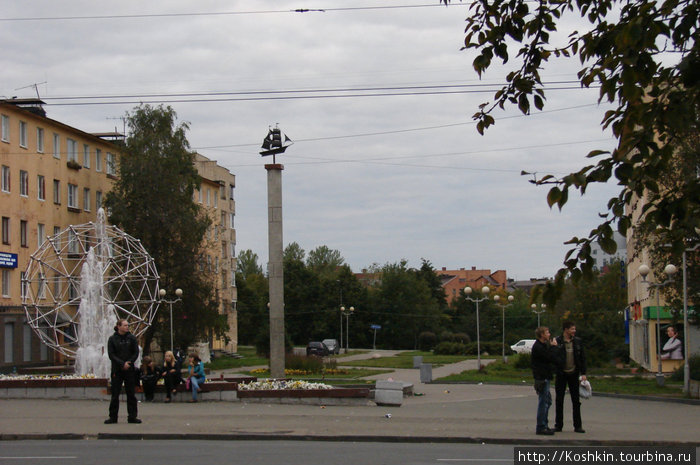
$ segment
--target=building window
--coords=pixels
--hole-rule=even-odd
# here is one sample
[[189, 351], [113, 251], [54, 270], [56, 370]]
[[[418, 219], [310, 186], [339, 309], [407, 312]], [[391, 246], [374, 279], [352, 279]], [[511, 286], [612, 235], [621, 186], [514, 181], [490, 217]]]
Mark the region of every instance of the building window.
[[42, 201], [45, 200], [45, 179], [43, 175], [37, 175], [37, 198]]
[[21, 295], [20, 293], [21, 298], [24, 298], [28, 296], [28, 283], [26, 280], [26, 272], [22, 272], [20, 273], [21, 285]]
[[116, 175], [116, 162], [114, 154], [107, 152], [106, 159], [106, 173], [109, 175]]
[[78, 238], [76, 233], [71, 228], [68, 233], [68, 253], [71, 254], [77, 254], [78, 252]]
[[214, 207], [215, 209], [218, 208], [218, 196], [215, 195], [213, 201], [214, 199]]
[[60, 205], [60, 181], [55, 179], [53, 181], [53, 200], [54, 204]]
[[27, 148], [27, 123], [23, 121], [19, 121], [19, 143], [20, 147], [25, 148]]
[[198, 191], [198, 201], [201, 205], [202, 201], [202, 192], [201, 187]]
[[4, 142], [9, 142], [10, 132], [9, 122], [9, 118], [6, 114], [1, 116], [2, 121], [1, 126], [2, 130], [1, 131], [1, 140]]
[[83, 144], [83, 167], [89, 169], [90, 167], [90, 149], [88, 144]]
[[10, 170], [9, 166], [2, 165], [1, 179], [1, 183], [0, 190], [3, 192], [9, 193], [10, 191]]
[[45, 299], [46, 297], [46, 278], [44, 273], [40, 271], [39, 275], [39, 279], [38, 290], [37, 294], [40, 299]]
[[45, 238], [45, 225], [41, 223], [38, 223], [37, 230], [37, 248], [41, 247]]
[[23, 170], [20, 170], [20, 196], [27, 197], [28, 197], [29, 182], [28, 181], [28, 172]]
[[90, 206], [91, 208], [90, 201], [90, 189], [88, 188], [84, 188], [83, 205], [83, 209], [86, 211], [90, 211]]
[[8, 269], [2, 269], [2, 296], [5, 297], [9, 297], [11, 296], [10, 291], [11, 282], [10, 275], [11, 277], [10, 270]]
[[61, 284], [61, 277], [57, 274], [55, 274], [53, 280], [53, 295], [56, 296], [60, 296], [62, 287]]
[[54, 158], [60, 159], [60, 135], [55, 133], [53, 135], [53, 154]]
[[77, 162], [78, 156], [77, 142], [75, 140], [68, 138], [67, 141], [67, 160]]
[[53, 230], [53, 234], [55, 238], [54, 244], [57, 250], [61, 250], [61, 236], [59, 235], [61, 231], [60, 227], [56, 226], [54, 226]]
[[229, 225], [230, 229], [234, 229], [234, 220], [235, 216], [234, 213], [229, 213], [229, 220], [230, 224]]
[[2, 243], [8, 245], [10, 244], [10, 218], [8, 217], [2, 217]]
[[45, 148], [44, 135], [44, 129], [42, 128], [37, 128], [37, 152], [40, 153], [44, 153]]
[[[14, 363], [14, 322], [5, 322], [4, 341], [4, 363]], [[4, 283], [4, 270], [3, 271], [3, 285]]]
[[32, 341], [31, 335], [32, 335], [31, 327], [26, 323], [23, 324], [23, 362], [31, 362], [31, 349], [32, 345], [31, 341]]
[[229, 185], [229, 199], [232, 200], [234, 199], [234, 185]]
[[207, 206], [211, 206], [211, 190], [208, 188], [207, 187], [206, 194], [206, 200]]
[[103, 199], [103, 195], [101, 191], [96, 191], [96, 208], [98, 211], [101, 207], [102, 208]]
[[23, 220], [20, 220], [20, 243], [21, 247], [28, 247], [27, 238], [27, 221]]
[[78, 199], [78, 186], [73, 184], [68, 183], [68, 191], [67, 195], [68, 205], [69, 208], [79, 208]]
[[101, 149], [96, 149], [95, 153], [96, 163], [96, 171], [101, 173], [102, 169], [102, 153]]

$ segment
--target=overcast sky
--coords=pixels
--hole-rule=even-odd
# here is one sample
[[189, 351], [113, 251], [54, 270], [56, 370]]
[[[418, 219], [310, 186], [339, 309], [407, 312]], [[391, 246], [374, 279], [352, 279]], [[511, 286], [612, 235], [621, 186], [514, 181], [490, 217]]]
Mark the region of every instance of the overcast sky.
[[[546, 206], [546, 188], [532, 186], [520, 170], [563, 175], [590, 162], [584, 155], [596, 148], [611, 149], [615, 141], [599, 127], [604, 108], [596, 106], [598, 91], [580, 89], [574, 82], [579, 64], [574, 60], [553, 64], [543, 75], [549, 86], [545, 111], [524, 118], [515, 108], [496, 112], [497, 124], [480, 137], [471, 119], [480, 103], [492, 100], [494, 86], [503, 82], [505, 68], [495, 68], [480, 80], [470, 65], [475, 53], [461, 50], [467, 6], [458, 2], [446, 8], [434, 0], [377, 0], [125, 1], [117, 2], [24, 0], [4, 3], [0, 19], [3, 64], [0, 68], [0, 96], [36, 97], [35, 85], [50, 117], [88, 132], [122, 131], [121, 117], [139, 102], [165, 102], [175, 109], [180, 120], [190, 123], [190, 145], [235, 174], [237, 250], [252, 249], [265, 265], [267, 258], [266, 170], [258, 149], [270, 125], [277, 124], [296, 143], [276, 161], [283, 164], [284, 244], [297, 241], [307, 252], [323, 244], [339, 251], [354, 271], [403, 259], [416, 268], [424, 257], [436, 267], [502, 269], [513, 279], [551, 276], [560, 268], [567, 248], [563, 243], [573, 236], [585, 236], [599, 221], [598, 214], [617, 189], [615, 184], [592, 186], [583, 198], [573, 194], [562, 212]], [[64, 100], [60, 97], [110, 97], [118, 98]]]

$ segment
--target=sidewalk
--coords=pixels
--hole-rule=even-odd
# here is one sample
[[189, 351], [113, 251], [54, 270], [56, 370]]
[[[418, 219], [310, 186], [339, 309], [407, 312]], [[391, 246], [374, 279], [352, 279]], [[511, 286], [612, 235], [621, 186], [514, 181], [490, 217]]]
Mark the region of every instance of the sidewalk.
[[[584, 434], [573, 433], [570, 401], [566, 398], [564, 431], [551, 437], [534, 435], [534, 428], [537, 398], [531, 385], [420, 384], [418, 369], [402, 369], [372, 378], [412, 382], [416, 396], [404, 398], [402, 407], [285, 405], [236, 402], [171, 403], [139, 403], [139, 416], [144, 422], [139, 425], [126, 424], [126, 404], [121, 404], [119, 425], [103, 425], [108, 405], [106, 401], [37, 400], [3, 400], [0, 412], [0, 439], [77, 437], [82, 438], [111, 438], [284, 439], [306, 439], [360, 441], [435, 441], [529, 444], [620, 445], [679, 444], [699, 445], [698, 424], [700, 406], [594, 396], [582, 403]], [[475, 367], [475, 360], [433, 368], [433, 378]], [[554, 405], [550, 411], [550, 425], [554, 418]]]

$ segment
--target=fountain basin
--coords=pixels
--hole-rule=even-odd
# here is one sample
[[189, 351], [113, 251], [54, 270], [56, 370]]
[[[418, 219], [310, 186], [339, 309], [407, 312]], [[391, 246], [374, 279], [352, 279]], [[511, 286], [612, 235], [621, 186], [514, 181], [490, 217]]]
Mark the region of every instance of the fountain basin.
[[56, 378], [54, 379], [15, 379], [17, 380], [6, 379], [0, 380], [0, 398], [8, 399], [15, 398], [27, 399], [31, 398], [54, 399], [105, 399], [107, 395], [108, 381], [106, 378], [86, 378], [66, 379]]

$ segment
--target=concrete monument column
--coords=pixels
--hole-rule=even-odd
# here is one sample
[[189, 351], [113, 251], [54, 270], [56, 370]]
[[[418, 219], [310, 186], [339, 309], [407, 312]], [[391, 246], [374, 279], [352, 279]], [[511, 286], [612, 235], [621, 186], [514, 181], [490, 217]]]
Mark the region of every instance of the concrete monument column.
[[284, 284], [283, 271], [283, 228], [282, 205], [282, 176], [283, 164], [265, 164], [267, 172], [268, 208], [268, 234], [269, 256], [268, 269], [270, 302], [269, 313], [270, 339], [270, 378], [285, 378], [285, 372]]

